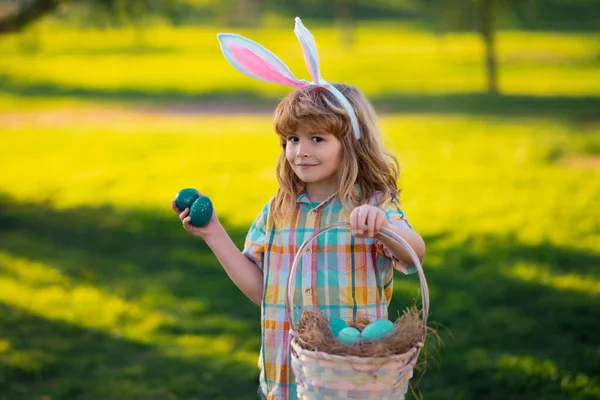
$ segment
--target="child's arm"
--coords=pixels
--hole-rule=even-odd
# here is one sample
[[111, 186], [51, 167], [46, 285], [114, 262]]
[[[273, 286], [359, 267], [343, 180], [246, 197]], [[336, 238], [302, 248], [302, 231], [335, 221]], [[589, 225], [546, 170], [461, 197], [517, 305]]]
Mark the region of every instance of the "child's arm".
[[[393, 225], [388, 223], [386, 228], [396, 233], [408, 242], [415, 252], [419, 260], [423, 260], [425, 252], [425, 245], [424, 241], [420, 235], [410, 228]], [[396, 241], [377, 233], [374, 237], [378, 240], [391, 251], [395, 258], [408, 265], [413, 265], [415, 261], [413, 261], [404, 247]]]
[[235, 285], [253, 302], [258, 305], [262, 303], [263, 289], [263, 274], [256, 264], [243, 255], [232, 240], [218, 220], [215, 211], [208, 224], [203, 227], [197, 227], [190, 224], [189, 209], [185, 209], [182, 213], [173, 202], [172, 206], [174, 211], [178, 213], [185, 229], [193, 235], [204, 240], [211, 249]]
[[391, 251], [395, 258], [408, 265], [415, 264], [405, 248], [395, 240], [385, 237], [379, 233], [382, 228], [386, 228], [391, 230], [399, 235], [408, 242], [413, 249], [420, 260], [423, 259], [425, 252], [425, 245], [424, 241], [419, 234], [407, 226], [396, 225], [389, 223], [385, 212], [377, 207], [369, 205], [363, 205], [354, 209], [351, 214], [351, 227], [354, 236], [360, 238], [372, 237], [378, 240]]
[[223, 227], [219, 224], [220, 228], [206, 238], [206, 242], [220, 262], [223, 267], [231, 279], [242, 292], [255, 304], [260, 305], [263, 297], [263, 274], [254, 262], [245, 257], [233, 242]]

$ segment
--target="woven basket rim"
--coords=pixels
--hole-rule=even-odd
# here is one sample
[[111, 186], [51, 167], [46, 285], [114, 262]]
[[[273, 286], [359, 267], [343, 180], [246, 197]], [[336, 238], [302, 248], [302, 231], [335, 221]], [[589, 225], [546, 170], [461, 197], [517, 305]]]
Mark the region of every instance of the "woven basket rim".
[[419, 342], [414, 346], [410, 348], [407, 352], [400, 354], [396, 354], [388, 356], [371, 357], [347, 356], [331, 354], [320, 351], [313, 351], [302, 348], [294, 337], [291, 342], [291, 345], [297, 353], [329, 361], [338, 361], [350, 362], [360, 364], [365, 364], [380, 363], [392, 361], [401, 361], [409, 356], [409, 360], [416, 356], [424, 346], [424, 342]]
[[[340, 228], [351, 229], [351, 223], [339, 221], [331, 224], [313, 233], [304, 241], [295, 254], [288, 276], [286, 286], [285, 309], [291, 326], [290, 330], [294, 332], [299, 331], [296, 323], [294, 314], [295, 308], [293, 304], [294, 293], [296, 273], [302, 254], [311, 241], [320, 235], [330, 230]], [[427, 334], [427, 320], [429, 313], [429, 291], [424, 272], [419, 258], [411, 246], [402, 236], [387, 228], [382, 228], [380, 234], [394, 241], [403, 247], [409, 254], [418, 273], [421, 291], [422, 305], [421, 309], [423, 332], [423, 341], [425, 341]]]

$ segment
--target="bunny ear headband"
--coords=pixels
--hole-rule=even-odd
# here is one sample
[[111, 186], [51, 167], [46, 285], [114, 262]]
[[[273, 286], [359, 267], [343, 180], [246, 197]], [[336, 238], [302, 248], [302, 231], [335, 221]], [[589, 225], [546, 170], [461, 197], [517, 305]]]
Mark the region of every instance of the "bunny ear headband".
[[325, 88], [331, 92], [338, 100], [350, 117], [355, 136], [358, 140], [361, 135], [356, 114], [350, 103], [341, 92], [322, 78], [320, 74], [318, 55], [314, 38], [310, 32], [302, 23], [299, 17], [295, 18], [295, 33], [301, 45], [307, 67], [312, 78], [312, 82], [297, 79], [283, 62], [274, 54], [261, 45], [240, 35], [228, 33], [221, 33], [217, 35], [224, 56], [232, 66], [242, 73], [258, 80], [290, 86], [298, 89], [310, 85], [317, 85]]

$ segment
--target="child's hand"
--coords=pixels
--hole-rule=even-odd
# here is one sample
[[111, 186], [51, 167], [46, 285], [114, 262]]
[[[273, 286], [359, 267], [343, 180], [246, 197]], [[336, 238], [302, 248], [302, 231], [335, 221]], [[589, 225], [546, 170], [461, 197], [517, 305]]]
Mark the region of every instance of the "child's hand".
[[174, 199], [172, 202], [172, 209], [177, 213], [179, 217], [182, 222], [184, 229], [191, 233], [193, 235], [202, 239], [206, 241], [207, 239], [214, 231], [219, 225], [218, 219], [214, 210], [212, 215], [207, 225], [203, 227], [198, 227], [191, 224], [191, 217], [189, 217], [189, 207], [182, 211], [178, 209]]
[[352, 234], [357, 238], [371, 238], [376, 236], [382, 228], [387, 228], [388, 223], [385, 212], [377, 207], [369, 205], [363, 205], [354, 209], [350, 215], [350, 219]]

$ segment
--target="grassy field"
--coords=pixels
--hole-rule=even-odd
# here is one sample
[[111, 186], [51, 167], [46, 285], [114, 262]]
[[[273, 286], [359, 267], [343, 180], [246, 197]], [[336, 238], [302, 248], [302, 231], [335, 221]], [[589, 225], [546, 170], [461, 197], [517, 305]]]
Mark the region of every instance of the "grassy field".
[[[22, 108], [41, 103], [46, 107], [53, 100], [94, 103], [100, 101], [142, 100], [147, 101], [204, 99], [219, 96], [239, 97], [241, 91], [246, 98], [279, 97], [287, 92], [286, 88], [254, 81], [234, 71], [222, 57], [215, 34], [227, 28], [155, 28], [142, 31], [142, 38], [132, 29], [101, 31], [69, 31], [47, 23], [21, 35], [0, 38], [0, 82], [4, 95], [0, 100], [0, 107]], [[358, 86], [374, 100], [384, 100], [387, 104], [401, 92], [407, 95], [471, 94], [485, 89], [483, 46], [479, 37], [473, 33], [451, 34], [441, 37], [431, 33], [391, 24], [362, 25], [356, 30], [356, 47], [349, 49], [341, 48], [338, 31], [330, 28], [312, 28], [318, 42], [323, 75], [326, 79], [348, 81]], [[525, 33], [509, 31], [498, 34], [498, 52], [501, 65], [500, 86], [504, 94], [527, 96], [594, 96], [600, 93], [600, 72], [598, 66], [600, 34]], [[299, 78], [309, 78], [291, 20], [289, 29], [264, 29], [239, 32], [264, 45], [280, 57]]]
[[[212, 29], [158, 29], [148, 32], [144, 46], [132, 48], [132, 32], [86, 32], [76, 36], [63, 30], [42, 37], [39, 53], [24, 53], [31, 37], [0, 38], [0, 291], [0, 400], [254, 399], [257, 381], [256, 361], [260, 344], [259, 311], [231, 283], [205, 244], [188, 236], [170, 210], [170, 200], [181, 187], [195, 186], [213, 199], [219, 216], [240, 247], [250, 222], [275, 190], [274, 166], [279, 150], [268, 115], [209, 115], [180, 111], [179, 105], [192, 104], [192, 110], [216, 97], [269, 103], [286, 91], [242, 78], [221, 60]], [[402, 164], [403, 209], [427, 243], [426, 273], [431, 292], [431, 320], [445, 344], [431, 349], [427, 370], [416, 388], [425, 399], [600, 399], [600, 251], [600, 119], [600, 77], [598, 36], [502, 32], [500, 46], [503, 63], [501, 86], [506, 95], [494, 98], [476, 93], [483, 85], [478, 38], [465, 34], [438, 39], [424, 32], [366, 27], [360, 31], [358, 48], [348, 53], [338, 49], [335, 30], [317, 29], [325, 76], [339, 76], [362, 87], [387, 113], [380, 122]], [[271, 36], [281, 40], [270, 45], [302, 78], [305, 74], [297, 47], [283, 48], [294, 33], [262, 31], [247, 34], [266, 43]], [[392, 309], [403, 309], [418, 298], [416, 276], [397, 277]], [[368, 45], [383, 32], [382, 43]]]

